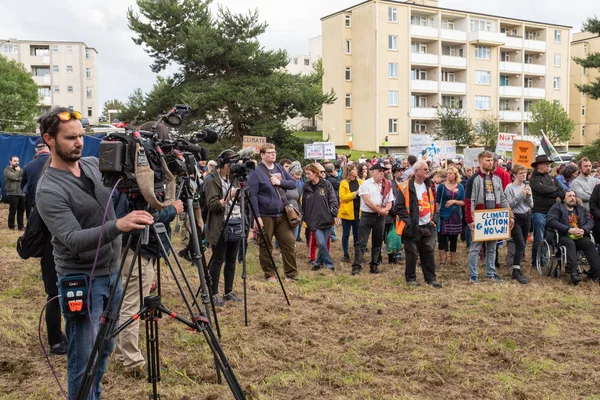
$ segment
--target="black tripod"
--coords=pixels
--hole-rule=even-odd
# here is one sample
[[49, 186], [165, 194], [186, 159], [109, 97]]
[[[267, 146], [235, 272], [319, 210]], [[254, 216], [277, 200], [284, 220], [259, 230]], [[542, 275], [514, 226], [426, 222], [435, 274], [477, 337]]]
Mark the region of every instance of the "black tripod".
[[[151, 226], [146, 227], [138, 241], [123, 290], [125, 293], [130, 280], [132, 271], [137, 260], [139, 271], [138, 280], [141, 298], [142, 278], [140, 250], [142, 245], [148, 243], [149, 235], [153, 235], [156, 241], [160, 256], [157, 261], [157, 283], [158, 295], [144, 298], [142, 308], [121, 326], [114, 328], [118, 321], [119, 311], [123, 300], [121, 299], [118, 310], [105, 310], [101, 317], [99, 330], [83, 377], [76, 396], [76, 400], [87, 400], [98, 365], [96, 361], [104, 352], [105, 347], [116, 335], [133, 322], [140, 318], [144, 319], [146, 324], [147, 360], [148, 380], [152, 385], [152, 393], [149, 398], [155, 400], [160, 398], [157, 385], [160, 380], [160, 367], [158, 331], [158, 318], [162, 317], [163, 312], [198, 332], [203, 334], [214, 356], [218, 372], [222, 372], [233, 394], [235, 399], [245, 399], [244, 393], [212, 329], [208, 315], [202, 312], [194, 294], [192, 287], [175, 252], [163, 223], [156, 223]], [[164, 259], [173, 277], [182, 298], [190, 315], [191, 320], [186, 319], [167, 309], [161, 302], [160, 265], [160, 257]], [[162, 240], [166, 243], [174, 258], [185, 286], [192, 299], [190, 303], [185, 291], [169, 258]], [[124, 266], [126, 253], [132, 248], [132, 235], [126, 247], [118, 272], [120, 276]], [[112, 303], [119, 281], [111, 289], [108, 304]]]
[[[240, 206], [242, 229], [244, 237], [242, 239], [242, 275], [244, 295], [244, 315], [245, 325], [248, 326], [247, 297], [247, 275], [246, 252], [246, 241], [249, 230], [246, 218], [245, 204], [249, 205], [255, 223], [261, 236], [261, 244], [266, 247], [271, 263], [275, 271], [285, 299], [288, 305], [291, 305], [284, 286], [280, 276], [278, 268], [273, 257], [272, 252], [268, 245], [263, 227], [258, 222], [255, 211], [252, 204], [249, 199], [250, 195], [246, 186], [246, 182], [242, 180], [233, 180], [224, 198], [228, 196], [236, 181], [240, 185], [232, 201], [226, 218], [221, 229], [218, 241], [215, 248], [219, 247], [225, 239], [224, 234], [236, 204], [239, 202]], [[213, 253], [208, 263], [209, 267], [211, 265], [215, 254]], [[200, 287], [196, 295], [204, 288]]]

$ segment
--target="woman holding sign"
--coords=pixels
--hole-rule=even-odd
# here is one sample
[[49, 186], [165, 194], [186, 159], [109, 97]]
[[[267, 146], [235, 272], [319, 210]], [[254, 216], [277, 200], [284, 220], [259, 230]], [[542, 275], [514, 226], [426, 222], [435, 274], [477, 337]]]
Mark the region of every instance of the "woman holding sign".
[[462, 230], [462, 215], [461, 208], [464, 204], [465, 193], [463, 185], [459, 183], [460, 177], [457, 169], [453, 167], [449, 167], [445, 171], [447, 178], [445, 183], [440, 183], [437, 188], [436, 193], [436, 201], [439, 212], [440, 223], [438, 226], [438, 248], [440, 259], [440, 267], [445, 264], [448, 250], [450, 255], [450, 263], [455, 264], [456, 262], [457, 239]]
[[527, 284], [528, 280], [523, 276], [520, 265], [525, 249], [527, 237], [529, 233], [531, 218], [531, 211], [533, 207], [533, 200], [530, 185], [526, 180], [527, 176], [527, 168], [519, 164], [513, 166], [512, 171], [514, 182], [508, 185], [505, 191], [506, 196], [514, 215], [515, 221], [511, 234], [515, 244], [515, 251], [512, 264], [513, 266], [511, 278], [522, 284]]

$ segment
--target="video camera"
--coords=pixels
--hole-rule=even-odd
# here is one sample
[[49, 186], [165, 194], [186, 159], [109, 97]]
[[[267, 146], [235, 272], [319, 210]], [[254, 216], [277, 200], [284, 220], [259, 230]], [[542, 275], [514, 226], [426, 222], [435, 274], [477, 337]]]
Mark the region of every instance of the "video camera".
[[241, 150], [237, 152], [233, 158], [230, 158], [230, 177], [232, 180], [243, 181], [247, 180], [248, 173], [254, 171], [256, 165], [252, 158], [256, 154], [253, 148], [249, 147]]

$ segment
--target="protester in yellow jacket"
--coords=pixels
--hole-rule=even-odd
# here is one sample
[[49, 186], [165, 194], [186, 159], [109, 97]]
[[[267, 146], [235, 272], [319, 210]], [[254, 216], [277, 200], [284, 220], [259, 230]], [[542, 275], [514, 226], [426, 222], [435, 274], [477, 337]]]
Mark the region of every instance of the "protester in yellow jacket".
[[360, 218], [360, 198], [358, 194], [359, 187], [362, 183], [362, 179], [358, 179], [358, 170], [356, 164], [351, 164], [346, 166], [343, 172], [339, 190], [340, 208], [339, 206], [338, 216], [341, 220], [343, 229], [342, 244], [345, 262], [350, 262], [349, 249], [349, 242], [350, 230], [352, 229], [353, 238], [355, 247], [358, 242], [358, 233]]

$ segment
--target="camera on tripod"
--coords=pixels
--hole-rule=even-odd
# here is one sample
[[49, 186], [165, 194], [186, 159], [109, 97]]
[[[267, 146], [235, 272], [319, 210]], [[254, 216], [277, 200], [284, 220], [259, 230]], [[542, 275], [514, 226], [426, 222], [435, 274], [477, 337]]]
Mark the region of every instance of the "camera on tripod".
[[236, 155], [229, 160], [231, 161], [230, 168], [230, 178], [235, 181], [247, 181], [248, 173], [254, 171], [256, 165], [253, 159], [255, 152], [253, 148], [249, 147], [241, 150], [235, 154]]

